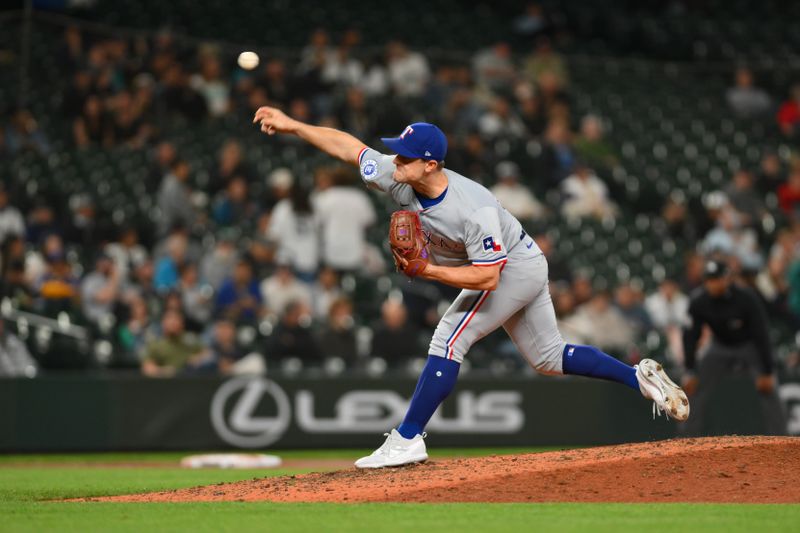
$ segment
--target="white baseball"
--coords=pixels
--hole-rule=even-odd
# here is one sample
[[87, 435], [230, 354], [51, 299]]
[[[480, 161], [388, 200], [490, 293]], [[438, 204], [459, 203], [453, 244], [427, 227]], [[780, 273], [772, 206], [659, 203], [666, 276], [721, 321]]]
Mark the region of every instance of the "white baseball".
[[243, 69], [247, 70], [251, 70], [258, 66], [259, 62], [259, 56], [255, 52], [249, 51], [243, 51], [238, 57], [238, 65]]

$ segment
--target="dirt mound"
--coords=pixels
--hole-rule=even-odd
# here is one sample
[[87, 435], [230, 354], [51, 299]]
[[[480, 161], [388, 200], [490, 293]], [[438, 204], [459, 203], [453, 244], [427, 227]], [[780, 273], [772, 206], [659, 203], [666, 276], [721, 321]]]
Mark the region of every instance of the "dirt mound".
[[554, 502], [759, 502], [800, 503], [800, 485], [795, 481], [800, 468], [800, 438], [768, 437], [725, 437], [721, 438], [682, 439], [546, 453], [430, 461], [424, 464], [392, 469], [361, 471], [354, 469], [222, 484], [166, 492], [90, 499], [96, 501], [153, 502], [211, 501], [348, 502]]

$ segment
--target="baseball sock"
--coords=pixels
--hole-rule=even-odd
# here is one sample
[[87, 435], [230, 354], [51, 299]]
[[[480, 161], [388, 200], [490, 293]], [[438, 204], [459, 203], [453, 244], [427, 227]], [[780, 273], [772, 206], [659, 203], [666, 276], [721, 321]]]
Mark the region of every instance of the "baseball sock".
[[454, 388], [460, 367], [460, 363], [437, 356], [429, 355], [427, 362], [420, 376], [408, 410], [402, 424], [398, 427], [398, 431], [405, 439], [410, 439], [423, 432], [424, 428], [435, 411]]
[[592, 346], [588, 346], [567, 344], [563, 353], [562, 366], [564, 374], [578, 375], [604, 379], [618, 382], [640, 391], [635, 369]]

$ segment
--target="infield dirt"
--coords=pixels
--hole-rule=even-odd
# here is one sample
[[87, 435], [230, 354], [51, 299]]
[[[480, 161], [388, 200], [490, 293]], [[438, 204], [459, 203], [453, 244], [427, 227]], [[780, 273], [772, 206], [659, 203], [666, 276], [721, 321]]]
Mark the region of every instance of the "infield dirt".
[[327, 502], [707, 502], [800, 503], [800, 484], [796, 482], [800, 467], [800, 438], [780, 437], [717, 437], [696, 439], [681, 439], [543, 453], [440, 460], [398, 468], [365, 471], [352, 468], [339, 471], [262, 479], [154, 493], [83, 499], [94, 501], [154, 502], [223, 501]]

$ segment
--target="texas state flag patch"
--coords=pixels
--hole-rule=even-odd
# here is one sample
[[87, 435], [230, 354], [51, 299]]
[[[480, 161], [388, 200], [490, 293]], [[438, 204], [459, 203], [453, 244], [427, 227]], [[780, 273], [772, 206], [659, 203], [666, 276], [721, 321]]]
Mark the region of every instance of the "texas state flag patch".
[[502, 250], [502, 246], [500, 244], [496, 244], [492, 236], [490, 236], [483, 239], [483, 244], [484, 250], [498, 252]]

